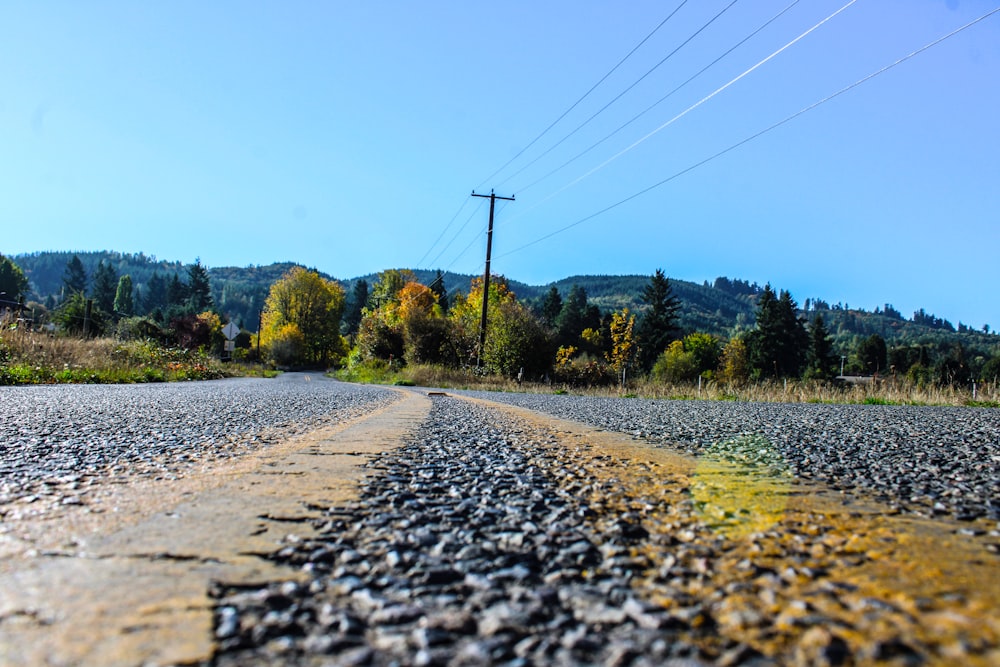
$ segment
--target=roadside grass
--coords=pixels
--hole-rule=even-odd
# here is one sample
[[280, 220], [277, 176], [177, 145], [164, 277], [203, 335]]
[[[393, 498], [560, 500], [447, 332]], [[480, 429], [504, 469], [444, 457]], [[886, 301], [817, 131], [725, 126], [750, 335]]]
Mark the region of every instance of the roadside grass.
[[1000, 387], [991, 384], [979, 387], [975, 399], [970, 390], [930, 386], [917, 386], [908, 382], [887, 380], [877, 385], [840, 386], [816, 381], [763, 382], [734, 385], [705, 381], [701, 384], [661, 383], [643, 377], [631, 381], [623, 388], [616, 386], [584, 387], [542, 382], [518, 382], [510, 378], [480, 375], [472, 370], [454, 369], [431, 365], [389, 366], [388, 362], [367, 362], [331, 373], [334, 377], [349, 382], [484, 391], [512, 392], [628, 398], [638, 397], [665, 400], [700, 400], [745, 402], [936, 406], [1000, 408]]
[[243, 366], [225, 365], [202, 351], [191, 351], [180, 348], [168, 348], [148, 340], [119, 341], [111, 338], [83, 339], [13, 328], [6, 326], [0, 328], [0, 385], [97, 383], [110, 384], [158, 382], [213, 379], [249, 374]]

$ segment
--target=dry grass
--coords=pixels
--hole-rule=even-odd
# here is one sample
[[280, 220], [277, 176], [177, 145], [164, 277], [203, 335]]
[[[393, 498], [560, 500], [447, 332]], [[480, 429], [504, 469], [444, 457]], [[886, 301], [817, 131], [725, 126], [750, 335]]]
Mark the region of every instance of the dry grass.
[[373, 381], [404, 383], [418, 386], [506, 392], [561, 393], [606, 397], [636, 397], [681, 400], [710, 400], [756, 402], [965, 406], [1000, 407], [1000, 388], [994, 383], [978, 386], [975, 399], [970, 389], [932, 386], [920, 387], [904, 381], [885, 381], [876, 385], [840, 386], [812, 381], [799, 381], [751, 383], [739, 386], [724, 385], [709, 381], [698, 384], [666, 384], [645, 379], [630, 381], [624, 390], [617, 386], [595, 387], [572, 387], [564, 385], [527, 382], [520, 384], [509, 378], [480, 376], [473, 372], [434, 366], [417, 365], [405, 368]]
[[176, 348], [164, 348], [151, 341], [120, 341], [110, 338], [85, 339], [61, 335], [55, 335], [42, 331], [29, 331], [9, 321], [0, 322], [0, 384], [89, 383], [125, 383], [217, 378], [233, 374], [233, 369], [225, 368], [205, 354]]

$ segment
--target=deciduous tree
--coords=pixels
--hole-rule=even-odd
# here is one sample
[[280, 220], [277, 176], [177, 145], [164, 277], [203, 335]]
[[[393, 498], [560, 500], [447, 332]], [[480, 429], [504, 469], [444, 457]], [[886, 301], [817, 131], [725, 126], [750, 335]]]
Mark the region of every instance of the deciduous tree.
[[21, 268], [10, 259], [0, 254], [0, 309], [18, 304], [27, 293], [29, 282]]
[[261, 344], [270, 350], [275, 343], [282, 347], [286, 339], [300, 340], [292, 334], [296, 331], [301, 335], [302, 348], [297, 351], [298, 357], [286, 363], [324, 366], [339, 362], [346, 352], [346, 343], [340, 334], [340, 319], [343, 311], [345, 298], [342, 288], [335, 282], [322, 278], [317, 272], [295, 267], [273, 284], [265, 304], [261, 337]]

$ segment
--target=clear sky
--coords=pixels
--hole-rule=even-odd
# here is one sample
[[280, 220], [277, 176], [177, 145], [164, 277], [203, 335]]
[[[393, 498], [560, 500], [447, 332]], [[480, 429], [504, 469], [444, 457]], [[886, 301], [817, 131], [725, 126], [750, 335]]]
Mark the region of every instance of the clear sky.
[[[488, 205], [471, 191], [517, 197], [497, 210], [493, 270], [537, 285], [576, 274], [651, 274], [660, 267], [672, 278], [701, 282], [722, 275], [787, 288], [799, 303], [812, 296], [870, 310], [889, 301], [906, 316], [921, 307], [956, 324], [1000, 326], [1000, 13], [786, 123], [695, 168], [704, 161], [1000, 6], [1000, 0], [859, 0], [764, 63], [760, 63], [849, 2], [845, 0], [534, 1], [172, 2], [0, 2], [0, 253], [48, 250], [117, 250], [215, 266], [300, 262], [345, 279], [395, 266], [481, 272]], [[785, 9], [784, 13], [688, 83], [684, 83]], [[594, 148], [583, 153], [659, 100], [663, 101]], [[596, 215], [665, 179], [665, 184]]]

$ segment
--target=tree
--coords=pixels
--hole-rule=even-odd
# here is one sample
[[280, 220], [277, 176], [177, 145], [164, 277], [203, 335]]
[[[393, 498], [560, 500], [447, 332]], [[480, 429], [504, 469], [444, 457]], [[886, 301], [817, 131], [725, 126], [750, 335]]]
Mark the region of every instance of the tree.
[[17, 306], [27, 294], [29, 282], [21, 268], [10, 259], [0, 254], [0, 308]]
[[638, 330], [639, 342], [642, 348], [639, 360], [641, 367], [647, 371], [651, 369], [656, 360], [664, 351], [669, 343], [676, 337], [677, 331], [676, 324], [681, 306], [681, 302], [674, 294], [668, 279], [661, 269], [657, 269], [648, 284], [643, 290], [640, 296], [641, 301], [649, 306], [643, 315]]
[[441, 310], [442, 314], [446, 314], [448, 310], [449, 306], [447, 291], [444, 281], [444, 274], [439, 270], [437, 270], [435, 279], [432, 282], [430, 286], [431, 289], [437, 297], [437, 303]]
[[551, 286], [543, 302], [541, 311], [542, 319], [546, 326], [555, 330], [556, 323], [563, 306], [563, 301], [557, 287]]
[[175, 271], [167, 284], [167, 309], [182, 309], [187, 300], [188, 294], [187, 286], [179, 278], [178, 274]]
[[109, 313], [115, 311], [114, 304], [119, 279], [115, 270], [110, 263], [105, 264], [102, 259], [98, 264], [93, 275], [91, 294], [95, 302], [100, 308]]
[[709, 378], [719, 365], [720, 353], [720, 342], [718, 338], [711, 334], [700, 332], [694, 332], [684, 337], [683, 342], [684, 351], [691, 353], [697, 373]]
[[187, 296], [188, 308], [194, 312], [201, 312], [213, 306], [213, 299], [211, 293], [210, 282], [208, 273], [204, 266], [200, 264], [200, 259], [196, 258], [195, 262], [188, 270]]
[[73, 292], [55, 313], [54, 319], [66, 331], [73, 334], [82, 334], [86, 336], [97, 336], [103, 334], [105, 327], [105, 313], [88, 299], [83, 292]]
[[698, 375], [698, 371], [694, 356], [691, 352], [684, 349], [683, 341], [677, 340], [671, 342], [657, 360], [652, 370], [652, 376], [659, 381], [670, 383], [686, 382], [694, 380]]
[[563, 304], [556, 322], [558, 343], [563, 346], [577, 345], [583, 331], [588, 328], [599, 329], [601, 322], [600, 311], [595, 307], [589, 306], [586, 290], [581, 286], [574, 284]]
[[363, 279], [356, 281], [352, 290], [352, 295], [346, 305], [342, 328], [345, 334], [349, 336], [354, 336], [358, 332], [363, 314], [364, 309], [368, 303], [369, 295], [367, 281]]
[[130, 274], [125, 274], [119, 279], [113, 304], [114, 312], [121, 316], [131, 316], [134, 310], [133, 289], [132, 280]]
[[74, 294], [85, 294], [87, 290], [87, 285], [88, 279], [83, 264], [77, 255], [73, 255], [67, 264], [64, 272], [62, 280], [64, 288], [64, 299], [67, 299]]
[[885, 340], [879, 334], [873, 334], [859, 343], [856, 353], [860, 367], [866, 372], [870, 374], [874, 374], [885, 371], [887, 367], [887, 348]]
[[265, 303], [261, 336], [261, 344], [271, 350], [280, 348], [287, 340], [294, 339], [301, 342], [301, 349], [284, 362], [290, 364], [327, 365], [340, 362], [341, 358], [346, 352], [346, 342], [340, 334], [340, 320], [343, 312], [345, 299], [343, 289], [335, 282], [322, 278], [317, 272], [295, 267], [273, 284]]
[[633, 362], [639, 352], [639, 350], [634, 333], [635, 315], [630, 313], [627, 307], [620, 312], [613, 313], [610, 325], [611, 351], [605, 356], [624, 386], [625, 371]]
[[168, 306], [168, 284], [166, 280], [154, 270], [152, 275], [147, 283], [142, 304], [143, 312], [150, 313], [157, 310], [161, 311]]
[[745, 382], [749, 377], [750, 368], [747, 347], [745, 341], [740, 336], [731, 339], [723, 349], [720, 358], [718, 377], [720, 381], [728, 384], [739, 385]]
[[809, 331], [811, 342], [808, 355], [805, 374], [807, 378], [829, 380], [834, 376], [836, 365], [836, 357], [833, 350], [832, 343], [822, 315], [816, 313]]
[[748, 333], [748, 348], [751, 367], [760, 377], [799, 377], [805, 361], [809, 343], [809, 337], [804, 324], [797, 314], [797, 306], [787, 291], [782, 290], [777, 298], [768, 283], [759, 297], [756, 328]]

